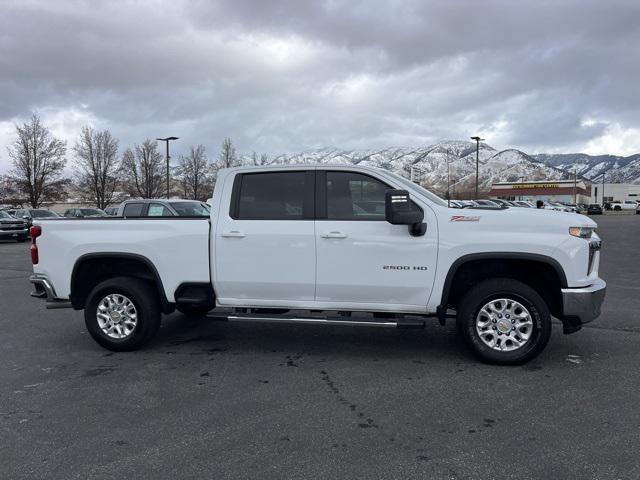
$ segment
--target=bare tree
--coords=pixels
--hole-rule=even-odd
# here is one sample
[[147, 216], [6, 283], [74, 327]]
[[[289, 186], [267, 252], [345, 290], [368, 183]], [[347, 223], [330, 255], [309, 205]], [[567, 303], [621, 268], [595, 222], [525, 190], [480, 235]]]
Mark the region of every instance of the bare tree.
[[251, 156], [252, 162], [254, 165], [259, 166], [267, 165], [272, 164], [273, 160], [269, 158], [269, 156], [265, 153], [260, 154], [260, 156], [254, 151]]
[[54, 201], [64, 195], [68, 180], [63, 179], [62, 175], [65, 164], [66, 143], [53, 137], [50, 132], [41, 122], [40, 117], [34, 113], [29, 121], [21, 126], [16, 125], [17, 140], [7, 149], [13, 164], [9, 177], [16, 185], [19, 191], [24, 194], [29, 204], [34, 208], [39, 207], [44, 200]]
[[235, 166], [238, 164], [238, 160], [235, 148], [232, 143], [231, 139], [227, 137], [223, 140], [222, 149], [219, 156], [217, 167], [220, 168], [227, 168]]
[[212, 191], [213, 181], [213, 169], [208, 160], [204, 145], [190, 146], [190, 153], [186, 156], [180, 156], [176, 172], [176, 177], [182, 188], [184, 197], [204, 201], [209, 197]]
[[74, 162], [76, 183], [85, 196], [95, 203], [97, 207], [103, 209], [114, 202], [119, 178], [120, 170], [117, 157], [118, 143], [108, 130], [97, 131], [90, 127], [84, 126], [74, 148], [76, 157]]
[[147, 139], [140, 145], [135, 144], [134, 149], [127, 148], [123, 154], [122, 163], [122, 170], [128, 181], [127, 189], [131, 195], [146, 198], [157, 198], [165, 193], [165, 183], [164, 181], [165, 169], [162, 155], [157, 151], [157, 142]]
[[4, 176], [0, 176], [0, 204], [20, 205], [21, 206], [26, 203], [24, 195], [20, 192], [14, 179], [13, 179], [7, 175], [2, 175]]

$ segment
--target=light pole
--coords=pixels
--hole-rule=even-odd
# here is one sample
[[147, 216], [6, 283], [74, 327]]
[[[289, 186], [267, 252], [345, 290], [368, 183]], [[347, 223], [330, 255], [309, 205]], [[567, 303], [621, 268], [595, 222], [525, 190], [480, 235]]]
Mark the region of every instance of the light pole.
[[573, 195], [573, 204], [577, 206], [577, 168], [574, 167], [574, 176]]
[[475, 194], [475, 199], [478, 199], [478, 193], [479, 171], [479, 145], [481, 141], [485, 140], [478, 136], [474, 136], [469, 138], [476, 141], [476, 173]]
[[450, 166], [449, 157], [448, 153], [446, 158], [447, 168], [447, 205], [450, 209], [450, 196], [451, 198], [450, 189]]
[[170, 136], [172, 137], [160, 138], [155, 139], [159, 141], [164, 141], [166, 144], [166, 194], [167, 200], [169, 197], [170, 186], [169, 183], [169, 163], [170, 159], [169, 150], [169, 141], [178, 140], [180, 137]]
[[[602, 207], [603, 211], [605, 210], [604, 191], [605, 179], [605, 175], [606, 171], [603, 171], [602, 174], [602, 186], [601, 190], [602, 202]], [[597, 202], [597, 199], [596, 200]]]

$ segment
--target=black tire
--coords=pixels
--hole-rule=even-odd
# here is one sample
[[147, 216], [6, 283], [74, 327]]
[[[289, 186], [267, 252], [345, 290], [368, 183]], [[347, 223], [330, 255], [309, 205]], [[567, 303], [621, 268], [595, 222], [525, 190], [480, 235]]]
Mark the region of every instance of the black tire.
[[[550, 312], [548, 306], [539, 294], [529, 286], [519, 281], [505, 278], [498, 278], [484, 281], [469, 290], [463, 298], [459, 306], [457, 317], [458, 329], [473, 352], [484, 361], [495, 364], [508, 365], [522, 364], [536, 357], [545, 347], [549, 340], [552, 328]], [[476, 318], [481, 308], [492, 300], [501, 298], [510, 299], [517, 301], [528, 310], [533, 324], [529, 340], [521, 347], [511, 351], [500, 351], [492, 348], [483, 342], [476, 329]]]
[[199, 318], [206, 316], [212, 307], [204, 306], [181, 305], [176, 307], [176, 310], [188, 317]]
[[[103, 347], [112, 351], [130, 351], [138, 349], [153, 338], [159, 329], [161, 321], [161, 314], [157, 292], [149, 283], [139, 279], [130, 277], [116, 277], [99, 283], [90, 293], [84, 310], [85, 322], [87, 329], [94, 340]], [[137, 313], [137, 323], [134, 329], [126, 338], [120, 339], [109, 337], [99, 326], [96, 314], [100, 301], [109, 294], [120, 294], [129, 298], [134, 305]]]

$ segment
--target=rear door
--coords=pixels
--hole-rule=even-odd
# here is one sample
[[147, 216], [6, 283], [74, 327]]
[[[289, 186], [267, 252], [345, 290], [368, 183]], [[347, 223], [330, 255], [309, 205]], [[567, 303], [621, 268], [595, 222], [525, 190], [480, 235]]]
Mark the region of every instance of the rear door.
[[224, 187], [223, 201], [218, 217], [215, 233], [213, 275], [218, 301], [221, 305], [294, 307], [307, 306], [314, 300], [315, 292], [316, 261], [314, 223], [314, 170], [296, 170], [240, 173], [227, 177]]
[[437, 229], [431, 209], [421, 207], [414, 203], [414, 208], [423, 208], [428, 229], [424, 236], [416, 237], [410, 236], [407, 225], [392, 225], [385, 220], [385, 193], [391, 186], [379, 179], [363, 173], [344, 170], [329, 171], [317, 170], [317, 215], [316, 228], [317, 262], [316, 308], [348, 309], [425, 312], [434, 279], [437, 249]]

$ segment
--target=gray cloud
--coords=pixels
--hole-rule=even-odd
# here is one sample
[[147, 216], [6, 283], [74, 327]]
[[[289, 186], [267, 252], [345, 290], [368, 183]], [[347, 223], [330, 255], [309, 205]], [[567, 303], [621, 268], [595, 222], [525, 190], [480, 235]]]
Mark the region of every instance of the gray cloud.
[[[89, 122], [101, 128], [111, 128], [123, 146], [165, 134], [182, 137], [175, 145], [176, 155], [193, 143], [203, 143], [213, 157], [224, 135], [233, 137], [240, 151], [285, 152], [330, 145], [348, 148], [371, 148], [392, 145], [420, 145], [446, 138], [464, 138], [479, 132], [495, 147], [511, 146], [534, 152], [544, 151], [613, 150], [605, 153], [631, 153], [640, 149], [633, 133], [640, 130], [640, 28], [640, 3], [633, 1], [594, 2], [432, 1], [265, 1], [258, 0], [113, 2], [16, 0], [3, 3], [0, 31], [0, 171], [7, 169], [6, 148], [12, 124], [26, 118], [31, 110], [40, 111], [56, 132], [72, 142], [81, 124]], [[624, 135], [625, 142], [617, 142], [614, 131]]]

